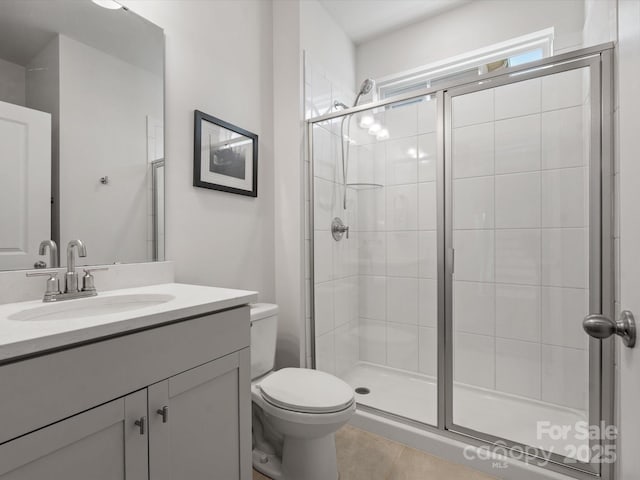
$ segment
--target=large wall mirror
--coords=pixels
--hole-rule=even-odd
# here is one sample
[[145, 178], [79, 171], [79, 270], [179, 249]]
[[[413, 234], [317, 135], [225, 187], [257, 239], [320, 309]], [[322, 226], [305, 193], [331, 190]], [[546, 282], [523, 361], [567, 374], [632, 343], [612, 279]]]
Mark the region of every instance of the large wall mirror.
[[162, 29], [117, 4], [101, 0], [0, 0], [0, 270], [31, 269], [55, 266], [49, 254], [39, 255], [42, 240], [54, 240], [58, 246], [60, 266], [66, 265], [65, 249], [71, 239], [81, 239], [87, 248], [86, 264], [134, 263], [164, 259], [164, 35]]

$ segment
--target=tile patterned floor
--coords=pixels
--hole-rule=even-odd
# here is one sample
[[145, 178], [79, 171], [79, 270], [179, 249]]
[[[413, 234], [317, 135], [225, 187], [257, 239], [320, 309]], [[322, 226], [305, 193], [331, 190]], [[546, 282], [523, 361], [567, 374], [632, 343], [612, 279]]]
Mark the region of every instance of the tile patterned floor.
[[[496, 478], [447, 461], [359, 429], [347, 425], [337, 433], [336, 438], [340, 476], [340, 480], [497, 480]], [[270, 480], [254, 470], [253, 480]]]

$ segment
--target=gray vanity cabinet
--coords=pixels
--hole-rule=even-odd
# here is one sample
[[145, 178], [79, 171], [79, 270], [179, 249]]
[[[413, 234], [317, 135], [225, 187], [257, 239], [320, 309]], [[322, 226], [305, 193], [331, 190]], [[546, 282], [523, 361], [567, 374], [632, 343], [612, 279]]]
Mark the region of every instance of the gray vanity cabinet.
[[0, 480], [143, 480], [147, 479], [147, 439], [136, 432], [132, 427], [137, 418], [146, 414], [147, 406], [147, 391], [143, 390], [110, 402], [16, 439], [0, 447]]
[[242, 432], [250, 432], [251, 412], [248, 386], [250, 366], [249, 349], [245, 349], [148, 387], [149, 416], [149, 453], [150, 479], [155, 480], [251, 479], [251, 445], [242, 438]]
[[4, 393], [0, 396], [0, 480], [251, 480], [251, 429], [249, 308], [244, 306], [174, 323], [6, 365], [0, 367], [0, 384]]

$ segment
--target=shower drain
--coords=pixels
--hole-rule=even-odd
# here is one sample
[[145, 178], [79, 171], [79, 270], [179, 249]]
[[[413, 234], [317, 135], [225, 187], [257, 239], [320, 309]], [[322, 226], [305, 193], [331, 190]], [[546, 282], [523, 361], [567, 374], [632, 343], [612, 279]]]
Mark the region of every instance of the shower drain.
[[365, 395], [370, 393], [370, 389], [366, 387], [358, 387], [354, 389], [357, 394]]

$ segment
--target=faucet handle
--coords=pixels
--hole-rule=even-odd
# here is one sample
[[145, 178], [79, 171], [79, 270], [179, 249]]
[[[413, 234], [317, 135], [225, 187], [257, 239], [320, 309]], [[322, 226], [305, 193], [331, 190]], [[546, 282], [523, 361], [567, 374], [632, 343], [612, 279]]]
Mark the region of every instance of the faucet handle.
[[26, 275], [28, 277], [47, 276], [49, 277], [46, 282], [46, 288], [44, 297], [43, 301], [47, 302], [52, 300], [56, 295], [60, 294], [59, 283], [57, 276], [59, 272], [56, 270], [41, 270], [43, 271], [27, 272]]
[[93, 278], [92, 272], [97, 271], [105, 271], [110, 269], [107, 267], [97, 267], [93, 268], [82, 268], [85, 274], [83, 277], [83, 284], [82, 291], [89, 292], [96, 292], [94, 281], [94, 276]]
[[86, 275], [91, 275], [91, 272], [98, 271], [106, 271], [110, 269], [107, 267], [98, 267], [92, 268], [94, 267], [90, 268], [83, 268], [83, 272], [84, 271]]

